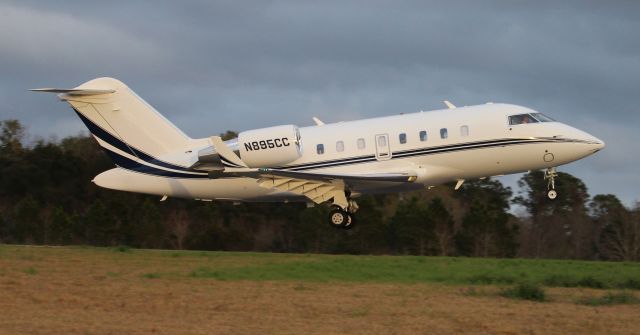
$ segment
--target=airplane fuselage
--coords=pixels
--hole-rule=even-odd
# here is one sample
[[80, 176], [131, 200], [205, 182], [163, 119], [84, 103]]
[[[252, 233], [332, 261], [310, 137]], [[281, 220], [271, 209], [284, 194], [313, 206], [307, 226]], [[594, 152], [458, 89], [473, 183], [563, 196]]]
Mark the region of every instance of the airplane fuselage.
[[[399, 115], [299, 128], [302, 155], [296, 160], [278, 167], [283, 170], [340, 174], [378, 173], [408, 171], [417, 175], [413, 183], [391, 183], [359, 188], [357, 194], [399, 192], [437, 185], [446, 182], [517, 173], [563, 165], [595, 153], [605, 145], [602, 141], [584, 132], [562, 123], [553, 121], [529, 123], [510, 124], [510, 116], [538, 113], [525, 107], [506, 104], [487, 104], [475, 106]], [[177, 173], [173, 176], [160, 176], [118, 167], [98, 175], [93, 181], [100, 186], [120, 190], [174, 197], [208, 200], [259, 201], [305, 201], [304, 197], [295, 194], [262, 187], [253, 178], [233, 177], [210, 179], [206, 173], [184, 172], [188, 178]]]

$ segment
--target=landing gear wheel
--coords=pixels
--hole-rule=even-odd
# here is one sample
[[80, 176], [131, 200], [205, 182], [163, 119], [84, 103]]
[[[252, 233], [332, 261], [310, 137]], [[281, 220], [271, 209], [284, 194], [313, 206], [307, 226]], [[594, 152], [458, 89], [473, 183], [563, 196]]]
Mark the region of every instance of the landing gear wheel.
[[549, 200], [555, 200], [557, 197], [557, 193], [555, 190], [555, 179], [558, 175], [554, 166], [546, 170], [544, 174], [544, 180], [548, 180], [547, 187], [547, 196]]
[[353, 228], [356, 222], [354, 214], [348, 213], [348, 219], [346, 223], [342, 228], [346, 230], [349, 230]]
[[341, 209], [335, 209], [330, 212], [329, 217], [329, 224], [334, 227], [339, 228], [343, 228], [351, 224], [350, 215], [346, 212]]

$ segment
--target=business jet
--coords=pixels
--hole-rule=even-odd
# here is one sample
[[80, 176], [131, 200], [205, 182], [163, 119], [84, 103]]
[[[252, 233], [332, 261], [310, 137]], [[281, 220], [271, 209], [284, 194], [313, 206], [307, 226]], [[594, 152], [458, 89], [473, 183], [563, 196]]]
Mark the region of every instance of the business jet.
[[220, 200], [239, 202], [306, 202], [310, 205], [328, 202], [332, 207], [328, 221], [333, 226], [349, 230], [355, 223], [354, 213], [359, 209], [355, 199], [364, 194], [403, 192], [455, 181], [457, 191], [466, 180], [545, 169], [548, 199], [557, 198], [555, 189], [556, 167], [594, 154], [605, 146], [603, 141], [585, 132], [559, 122], [531, 109], [516, 105], [491, 103], [457, 108], [446, 100], [447, 109], [327, 124], [314, 117], [315, 125], [307, 127], [285, 125], [242, 131], [236, 138], [224, 141], [218, 136], [196, 139], [187, 136], [120, 81], [110, 78], [98, 78], [71, 89], [40, 88], [32, 91], [57, 93], [60, 99], [69, 103], [97, 141], [117, 166], [93, 178], [95, 185], [110, 189], [169, 197], [187, 198], [207, 201]]

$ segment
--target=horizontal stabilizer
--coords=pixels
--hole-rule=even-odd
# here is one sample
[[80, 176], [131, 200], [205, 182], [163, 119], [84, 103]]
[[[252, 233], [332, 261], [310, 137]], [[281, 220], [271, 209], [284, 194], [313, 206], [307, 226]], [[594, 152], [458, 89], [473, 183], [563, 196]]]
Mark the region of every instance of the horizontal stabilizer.
[[47, 88], [39, 88], [37, 89], [31, 89], [30, 91], [38, 92], [55, 93], [61, 93], [71, 95], [79, 95], [84, 96], [104, 94], [114, 93], [116, 91], [112, 89], [69, 89]]

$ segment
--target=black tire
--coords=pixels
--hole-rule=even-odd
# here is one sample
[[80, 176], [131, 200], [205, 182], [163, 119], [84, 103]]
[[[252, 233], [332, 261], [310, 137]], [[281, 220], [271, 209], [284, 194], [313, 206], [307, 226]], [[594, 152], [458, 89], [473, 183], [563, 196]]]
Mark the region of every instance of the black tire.
[[355, 226], [356, 222], [355, 215], [351, 213], [348, 213], [348, 219], [344, 226], [342, 228], [346, 230], [350, 230], [351, 229]]
[[344, 228], [348, 220], [348, 213], [340, 209], [333, 209], [329, 214], [329, 219], [328, 221], [331, 226], [337, 228]]

